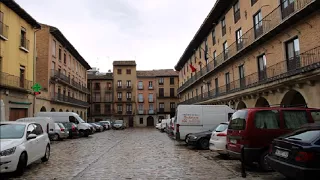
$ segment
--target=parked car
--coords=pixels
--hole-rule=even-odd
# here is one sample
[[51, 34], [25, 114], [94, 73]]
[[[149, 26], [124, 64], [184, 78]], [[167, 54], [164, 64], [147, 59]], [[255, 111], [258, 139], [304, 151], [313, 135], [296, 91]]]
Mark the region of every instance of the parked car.
[[268, 163], [272, 168], [285, 176], [291, 179], [320, 179], [320, 124], [310, 124], [293, 132], [277, 138], [271, 144], [268, 157], [267, 156]]
[[51, 117], [28, 117], [24, 118], [21, 118], [16, 120], [16, 122], [24, 122], [37, 123], [41, 125], [43, 130], [47, 133], [48, 133], [50, 139], [54, 136], [55, 122]]
[[0, 169], [0, 173], [13, 172], [18, 175], [22, 175], [26, 167], [32, 163], [40, 159], [44, 162], [49, 160], [50, 154], [50, 141], [47, 133], [43, 130], [41, 125], [37, 123], [21, 122], [1, 122], [0, 127], [0, 160], [1, 164]]
[[202, 149], [208, 149], [209, 147], [209, 141], [212, 133], [215, 128], [214, 128], [210, 130], [197, 133], [192, 133], [188, 135], [186, 139], [186, 143], [189, 145], [198, 147]]
[[216, 127], [223, 122], [227, 122], [229, 118], [235, 111], [226, 105], [179, 105], [177, 108], [175, 120], [174, 119], [173, 137], [177, 140], [181, 140], [185, 141], [189, 134], [207, 131]]
[[62, 123], [67, 130], [68, 130], [69, 134], [69, 138], [78, 137], [79, 135], [79, 131], [76, 124], [74, 123], [66, 122], [64, 122]]
[[241, 148], [244, 147], [244, 157], [245, 161], [244, 163], [249, 165], [254, 162], [258, 162], [262, 170], [269, 170], [270, 168], [266, 162], [266, 157], [268, 153], [269, 146], [273, 139], [280, 136], [293, 131], [303, 125], [309, 123], [313, 123], [315, 114], [319, 114], [320, 109], [306, 108], [300, 108], [268, 107], [263, 108], [250, 108], [236, 111], [232, 116], [228, 126], [227, 139], [227, 150], [230, 156], [241, 160]]
[[104, 125], [100, 124], [97, 122], [93, 123], [98, 126], [100, 128], [100, 132], [104, 131], [105, 129]]
[[60, 140], [61, 140], [65, 139], [69, 137], [69, 132], [64, 126], [62, 123], [55, 123], [55, 126], [54, 133], [51, 138], [51, 140], [55, 141]]
[[88, 123], [91, 125], [95, 128], [96, 132], [102, 132], [103, 131], [103, 127], [95, 123]]
[[89, 123], [88, 124], [88, 125], [90, 129], [91, 134], [95, 133], [96, 131], [96, 130], [95, 126], [94, 126]]
[[226, 148], [227, 140], [227, 133], [229, 122], [223, 122], [225, 123], [220, 123], [220, 126], [219, 124], [212, 133], [211, 136], [209, 143], [210, 144], [209, 147], [210, 150], [217, 152], [222, 155], [228, 155]]
[[[161, 132], [165, 132], [166, 125], [167, 119], [162, 119], [161, 122], [161, 127], [160, 128]], [[168, 120], [169, 120], [169, 119], [168, 118]]]
[[123, 129], [121, 130], [125, 129], [124, 121], [122, 120], [115, 120], [113, 124], [113, 129]]
[[155, 127], [157, 127], [155, 128], [160, 130], [161, 128], [161, 123], [157, 123]]
[[107, 122], [101, 121], [99, 122], [95, 122], [98, 124], [104, 127], [104, 130], [106, 130], [110, 129], [110, 122]]

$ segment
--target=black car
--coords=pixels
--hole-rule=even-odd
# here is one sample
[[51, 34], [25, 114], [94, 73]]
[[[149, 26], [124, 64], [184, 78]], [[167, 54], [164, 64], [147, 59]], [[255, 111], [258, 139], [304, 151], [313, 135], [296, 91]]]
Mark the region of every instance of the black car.
[[320, 179], [320, 124], [308, 124], [310, 125], [304, 126], [293, 132], [275, 139], [272, 143], [270, 147], [269, 154], [267, 157], [267, 161], [270, 167], [280, 173], [289, 178], [296, 179]]
[[104, 130], [108, 130], [109, 128], [109, 124], [106, 122], [96, 122], [96, 124], [98, 124], [102, 126], [103, 126]]
[[79, 135], [79, 131], [76, 124], [74, 123], [68, 122], [64, 122], [62, 123], [67, 130], [68, 128], [69, 134], [69, 138], [78, 137]]
[[185, 140], [188, 145], [199, 147], [202, 149], [209, 149], [209, 143], [212, 133], [212, 132], [215, 128], [207, 131], [196, 133], [194, 133], [187, 135], [186, 140]]

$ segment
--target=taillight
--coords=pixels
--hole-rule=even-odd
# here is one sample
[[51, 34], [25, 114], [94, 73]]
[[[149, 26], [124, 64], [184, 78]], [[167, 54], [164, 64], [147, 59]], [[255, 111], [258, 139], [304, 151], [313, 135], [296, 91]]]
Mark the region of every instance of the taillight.
[[310, 152], [298, 152], [295, 158], [296, 161], [299, 162], [305, 162], [310, 161], [314, 159], [314, 153]]
[[171, 129], [174, 130], [174, 125], [173, 126], [172, 124]]
[[219, 137], [226, 136], [228, 135], [225, 133], [219, 133], [217, 134], [215, 135], [217, 136], [221, 136]]
[[64, 131], [64, 129], [62, 128], [59, 130]]
[[72, 131], [75, 131], [76, 129], [73, 125], [72, 127]]
[[177, 126], [176, 132], [179, 132], [179, 128], [180, 124], [175, 125]]

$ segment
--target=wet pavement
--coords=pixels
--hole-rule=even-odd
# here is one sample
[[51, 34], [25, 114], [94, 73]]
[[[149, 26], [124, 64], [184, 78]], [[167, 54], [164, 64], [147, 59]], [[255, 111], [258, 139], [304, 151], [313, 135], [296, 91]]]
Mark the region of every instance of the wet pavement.
[[[224, 159], [218, 155], [208, 150], [197, 150], [182, 143], [178, 143], [168, 137], [166, 133], [161, 133], [155, 129], [127, 129], [117, 131], [113, 130], [97, 133], [88, 138], [83, 138], [61, 141], [52, 143], [51, 154], [50, 160], [45, 163], [37, 162], [28, 167], [24, 175], [19, 178], [14, 178], [12, 174], [6, 174], [0, 179], [12, 179], [43, 180], [47, 179], [52, 180], [105, 179], [186, 179], [194, 180], [195, 179], [205, 180], [218, 179], [241, 179], [241, 170], [239, 161]], [[247, 179], [272, 180], [283, 180], [286, 178], [275, 172], [268, 173], [260, 172], [256, 169], [251, 169], [247, 174]]]

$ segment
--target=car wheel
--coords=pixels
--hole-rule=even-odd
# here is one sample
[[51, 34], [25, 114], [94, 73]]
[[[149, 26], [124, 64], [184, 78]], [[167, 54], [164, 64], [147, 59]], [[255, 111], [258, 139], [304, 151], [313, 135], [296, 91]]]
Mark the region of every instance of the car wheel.
[[260, 157], [259, 165], [261, 169], [261, 170], [266, 171], [271, 171], [272, 169], [269, 165], [267, 161], [268, 151], [265, 151], [265, 153], [264, 151]]
[[58, 134], [54, 134], [52, 138], [53, 141], [56, 141], [60, 139], [59, 135]]
[[43, 163], [44, 162], [45, 162], [49, 160], [50, 156], [50, 145], [48, 144], [46, 148], [44, 157], [41, 159]]
[[201, 149], [209, 149], [209, 139], [203, 138], [201, 138], [199, 142]]
[[18, 176], [22, 176], [25, 170], [27, 163], [27, 156], [26, 152], [24, 152], [20, 155], [18, 164], [17, 166], [16, 173]]

